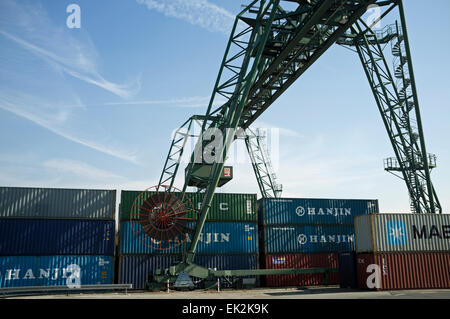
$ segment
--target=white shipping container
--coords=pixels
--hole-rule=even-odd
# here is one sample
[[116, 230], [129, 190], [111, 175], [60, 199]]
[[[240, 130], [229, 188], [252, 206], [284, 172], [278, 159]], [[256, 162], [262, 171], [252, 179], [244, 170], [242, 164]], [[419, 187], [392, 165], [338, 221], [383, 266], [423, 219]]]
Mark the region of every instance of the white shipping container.
[[371, 214], [369, 215], [355, 217], [355, 237], [356, 251], [359, 253], [371, 252], [375, 253], [398, 252], [450, 252], [450, 215], [446, 214], [441, 215], [429, 214]]

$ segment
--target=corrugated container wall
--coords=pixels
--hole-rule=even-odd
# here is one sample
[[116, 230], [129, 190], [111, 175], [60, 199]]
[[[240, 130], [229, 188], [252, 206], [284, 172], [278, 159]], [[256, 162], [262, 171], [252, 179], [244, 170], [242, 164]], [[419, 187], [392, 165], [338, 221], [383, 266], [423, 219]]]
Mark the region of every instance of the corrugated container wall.
[[0, 187], [0, 218], [35, 218], [100, 219], [111, 220], [115, 219], [115, 212], [116, 190], [100, 190], [66, 189], [34, 188], [4, 187]]
[[11, 256], [6, 257], [0, 257], [0, 288], [10, 287], [31, 286], [64, 286], [70, 283], [75, 283], [71, 279], [73, 273], [70, 269], [76, 270], [78, 265], [80, 272], [80, 280], [79, 284], [83, 285], [104, 284], [112, 284], [114, 271], [113, 266], [113, 257], [109, 256]]
[[329, 199], [298, 199], [283, 198], [279, 199], [261, 199], [258, 201], [259, 217], [259, 225], [284, 224], [353, 224], [353, 220], [355, 216], [363, 215], [371, 213], [379, 213], [378, 200], [351, 200]]
[[[326, 253], [324, 254], [282, 254], [266, 255], [264, 260], [266, 269], [280, 269], [303, 268], [338, 268], [338, 258], [336, 253]], [[281, 275], [273, 275], [265, 276], [265, 286], [270, 287], [299, 286], [324, 285], [324, 275], [317, 273], [315, 274], [303, 274]], [[337, 272], [329, 273], [328, 284], [339, 284], [339, 277]]]
[[158, 269], [166, 269], [173, 265], [179, 259], [179, 255], [169, 254], [164, 254], [162, 255], [123, 255], [119, 257], [118, 282], [120, 284], [132, 284], [132, 289], [145, 289], [145, 283], [149, 278], [149, 274]]
[[354, 250], [354, 227], [351, 225], [285, 225], [283, 226], [266, 226], [260, 232], [260, 245], [264, 245], [264, 254], [287, 253], [309, 253], [332, 252], [345, 252]]
[[[118, 284], [132, 284], [134, 289], [145, 289], [145, 283], [148, 279], [148, 275], [157, 269], [166, 268], [174, 264], [175, 261], [180, 257], [177, 255], [165, 254], [167, 255], [133, 255], [121, 256], [119, 262], [119, 275]], [[231, 256], [215, 255], [198, 255], [194, 258], [197, 265], [209, 268], [217, 268], [217, 270], [255, 269], [258, 269], [258, 260], [256, 255], [235, 255]], [[195, 277], [193, 281], [197, 281]]]
[[[233, 222], [206, 222], [202, 231], [197, 248], [197, 253], [202, 254], [258, 254], [258, 249], [257, 224], [253, 223]], [[132, 255], [137, 254], [170, 254], [182, 252], [182, 245], [169, 249], [159, 250], [160, 243], [151, 239], [141, 231], [141, 225], [136, 222], [122, 222], [120, 228], [120, 246], [119, 250], [121, 255], [126, 254]], [[189, 245], [191, 241], [191, 235], [189, 235], [187, 243]], [[167, 241], [166, 244], [163, 248], [169, 248]]]
[[356, 250], [358, 253], [369, 252], [381, 253], [386, 252], [450, 252], [450, 215], [418, 214], [373, 214], [375, 215], [360, 216], [355, 218]]
[[0, 256], [14, 256], [18, 255], [27, 256], [54, 255], [114, 255], [115, 229], [115, 222], [102, 220], [68, 220], [64, 219], [60, 220], [46, 219], [16, 219], [9, 218], [5, 219], [0, 219]]
[[[257, 201], [256, 194], [242, 194], [220, 193], [215, 193], [207, 219], [207, 221], [232, 221], [253, 222], [257, 222]], [[122, 221], [126, 221], [130, 220], [131, 211], [133, 213], [133, 217], [139, 215], [138, 207], [132, 205], [137, 197], [138, 199], [137, 205], [142, 205], [144, 199], [138, 198], [138, 197], [141, 192], [135, 191], [121, 191], [120, 219]], [[186, 193], [194, 208], [199, 212], [203, 198], [203, 194], [195, 193]], [[188, 214], [188, 217], [192, 218], [194, 214]]]
[[400, 289], [446, 289], [450, 288], [450, 253], [391, 253], [369, 254], [357, 254], [357, 266], [358, 288], [363, 289], [391, 290]]

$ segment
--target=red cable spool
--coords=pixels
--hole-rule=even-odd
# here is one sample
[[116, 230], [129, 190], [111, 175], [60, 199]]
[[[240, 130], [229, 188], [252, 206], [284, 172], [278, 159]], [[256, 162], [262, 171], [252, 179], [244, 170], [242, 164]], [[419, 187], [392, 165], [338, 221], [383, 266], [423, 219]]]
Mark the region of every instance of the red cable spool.
[[175, 248], [183, 244], [186, 240], [189, 234], [194, 233], [197, 217], [197, 213], [192, 203], [186, 194], [173, 187], [163, 185], [151, 187], [139, 194], [133, 203], [131, 210], [130, 219], [133, 231], [143, 244], [154, 249], [161, 250], [167, 250]]

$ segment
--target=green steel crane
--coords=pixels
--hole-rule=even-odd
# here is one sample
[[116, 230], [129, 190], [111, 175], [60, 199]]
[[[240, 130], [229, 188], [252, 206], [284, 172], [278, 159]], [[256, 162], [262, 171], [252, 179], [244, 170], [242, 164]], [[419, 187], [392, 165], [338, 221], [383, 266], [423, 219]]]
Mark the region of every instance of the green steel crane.
[[[427, 153], [414, 74], [404, 11], [402, 1], [390, 1], [380, 19], [387, 15], [397, 6], [399, 10], [400, 20], [388, 25], [380, 32], [376, 32], [363, 20], [359, 19], [345, 35], [337, 42], [342, 45], [354, 47], [360, 59], [374, 95], [379, 110], [395, 153], [395, 157], [387, 158], [384, 162], [386, 171], [391, 172], [405, 181], [410, 196], [411, 212], [416, 213], [442, 213], [442, 209], [437, 195], [432, 183], [430, 175], [431, 170], [436, 167], [436, 155]], [[388, 61], [390, 56], [392, 60], [392, 67]]]
[[[296, 269], [217, 271], [204, 268], [194, 264], [197, 245], [217, 187], [223, 185], [232, 178], [232, 168], [224, 166], [231, 146], [237, 138], [244, 136], [252, 123], [334, 44], [350, 47], [357, 52], [365, 71], [394, 150], [396, 158], [386, 160], [386, 171], [400, 172], [407, 185], [414, 213], [440, 213], [441, 208], [430, 178], [430, 171], [435, 165], [435, 157], [426, 152], [402, 0], [254, 0], [236, 17], [205, 116], [192, 116], [176, 133], [156, 191], [172, 192], [186, 140], [194, 122], [201, 124], [197, 143], [185, 170], [185, 180], [183, 188], [178, 193], [176, 201], [170, 196], [172, 202], [183, 203], [188, 186], [196, 186], [203, 197], [201, 208], [195, 218], [195, 227], [189, 229], [194, 233], [189, 248], [184, 242], [184, 252], [179, 263], [165, 270], [159, 270], [150, 276], [149, 287], [156, 287], [169, 281], [179, 287], [192, 287], [189, 276], [203, 278], [213, 282], [215, 277], [228, 275], [237, 276], [272, 274], [286, 274], [319, 272], [326, 274], [337, 269]], [[183, 211], [169, 203], [156, 205], [158, 217], [154, 218], [165, 235], [159, 239], [173, 240], [172, 219], [182, 220]], [[397, 7], [401, 21], [379, 33], [363, 19], [370, 5], [380, 9], [380, 15], [373, 23], [383, 20]], [[392, 55], [397, 61], [393, 73], [382, 50], [392, 42]], [[258, 167], [254, 167], [259, 185], [265, 183]], [[216, 108], [216, 98], [225, 99], [224, 103]], [[152, 205], [147, 201], [146, 212], [152, 212]], [[284, 9], [281, 5], [288, 2], [293, 9]], [[269, 183], [270, 187], [275, 195], [275, 188]], [[247, 143], [248, 150], [251, 155], [252, 151]]]

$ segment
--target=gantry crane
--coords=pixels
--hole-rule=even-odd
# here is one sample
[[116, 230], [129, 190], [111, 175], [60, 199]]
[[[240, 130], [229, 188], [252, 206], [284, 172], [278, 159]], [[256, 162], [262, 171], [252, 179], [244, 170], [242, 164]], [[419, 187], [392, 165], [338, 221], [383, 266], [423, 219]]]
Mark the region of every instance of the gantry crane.
[[[337, 269], [292, 269], [215, 271], [195, 265], [194, 261], [197, 245], [216, 189], [233, 178], [232, 167], [225, 165], [231, 144], [245, 133], [260, 115], [270, 106], [307, 70], [334, 44], [346, 46], [357, 52], [371, 87], [383, 121], [394, 150], [395, 157], [385, 161], [387, 171], [399, 173], [406, 183], [411, 200], [411, 208], [414, 213], [441, 213], [441, 207], [431, 181], [430, 170], [435, 167], [435, 156], [426, 151], [403, 5], [402, 0], [254, 0], [236, 17], [207, 110], [205, 115], [191, 117], [175, 134], [159, 183], [154, 192], [144, 192], [135, 200], [134, 216], [141, 225], [141, 231], [153, 238], [157, 237], [160, 247], [165, 240], [169, 246], [184, 243], [185, 250], [179, 263], [165, 270], [160, 270], [153, 274], [151, 283], [157, 284], [164, 283], [168, 280], [178, 286], [193, 286], [189, 282], [189, 275], [211, 280], [215, 277], [230, 274], [234, 276], [315, 272], [327, 273]], [[186, 167], [184, 187], [176, 192], [174, 185], [187, 137], [194, 121], [201, 125], [197, 144]], [[198, 212], [189, 206], [186, 192], [188, 186], [195, 186], [203, 197], [201, 208]], [[262, 194], [265, 186], [276, 196], [276, 183], [264, 181], [259, 165], [253, 165]], [[380, 32], [374, 29], [374, 24], [385, 20], [394, 13], [395, 8], [398, 12], [398, 20]], [[364, 16], [369, 6], [377, 6], [381, 15], [371, 22], [365, 21]], [[194, 234], [188, 248], [183, 237], [188, 231]], [[390, 45], [390, 55], [396, 64], [389, 66], [386, 48]], [[214, 107], [217, 96], [226, 100], [220, 107]], [[253, 154], [249, 138], [246, 138], [249, 153]], [[290, 9], [282, 8], [289, 2]]]

